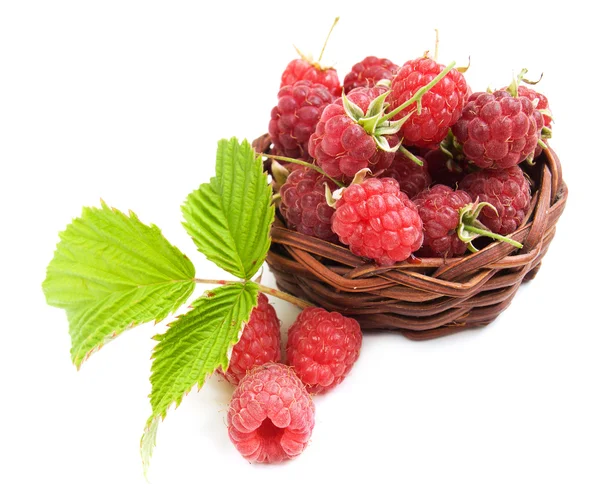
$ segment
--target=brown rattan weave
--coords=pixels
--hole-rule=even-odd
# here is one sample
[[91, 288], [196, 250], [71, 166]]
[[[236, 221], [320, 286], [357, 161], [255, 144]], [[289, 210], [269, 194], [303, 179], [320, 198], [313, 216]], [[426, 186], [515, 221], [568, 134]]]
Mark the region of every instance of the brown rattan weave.
[[[377, 329], [396, 330], [411, 339], [420, 340], [435, 338], [470, 328], [485, 326], [492, 321], [509, 305], [521, 283], [533, 279], [554, 236], [557, 222], [565, 207], [568, 191], [562, 177], [560, 161], [552, 149], [548, 149], [536, 160], [535, 165], [526, 170], [533, 182], [531, 207], [522, 226], [509, 236], [525, 245], [520, 250], [504, 242], [491, 242], [476, 253], [457, 258], [421, 258], [396, 264], [392, 267], [380, 267], [354, 255], [348, 249], [287, 229], [280, 218], [276, 219], [272, 232], [272, 244], [267, 261], [280, 289], [329, 310], [334, 310], [358, 320], [363, 330]], [[257, 151], [269, 153], [271, 143], [267, 134], [252, 143]]]

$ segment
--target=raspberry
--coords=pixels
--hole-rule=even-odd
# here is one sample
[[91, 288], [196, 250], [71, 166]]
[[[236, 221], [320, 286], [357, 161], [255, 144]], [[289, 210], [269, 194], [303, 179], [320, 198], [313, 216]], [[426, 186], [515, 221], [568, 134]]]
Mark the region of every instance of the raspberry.
[[423, 191], [415, 197], [414, 202], [418, 209], [423, 225], [424, 234], [423, 247], [418, 251], [421, 256], [453, 257], [462, 255], [466, 252], [467, 244], [461, 240], [457, 234], [457, 229], [460, 221], [459, 210], [472, 202], [471, 197], [464, 191], [455, 191], [444, 185], [436, 185], [431, 188]]
[[382, 176], [392, 178], [398, 181], [401, 191], [405, 193], [409, 198], [412, 198], [431, 184], [431, 178], [428, 172], [428, 163], [423, 157], [415, 157], [422, 162], [422, 165], [418, 165], [402, 153], [397, 152], [391, 166], [384, 172]]
[[400, 191], [397, 181], [391, 178], [370, 178], [359, 184], [351, 184], [343, 193], [332, 219], [332, 228], [342, 243], [347, 244], [355, 255], [374, 259], [379, 265], [390, 266], [409, 257], [411, 253], [421, 247], [423, 239], [422, 222], [415, 206], [404, 193]]
[[473, 93], [466, 104], [461, 117], [452, 128], [455, 137], [462, 146], [463, 154], [479, 168], [496, 168], [505, 169], [515, 166], [533, 154], [540, 138], [543, 126], [543, 119], [541, 114], [527, 97], [522, 96], [514, 97], [507, 91], [497, 91], [492, 94], [484, 92]]
[[[468, 86], [462, 74], [453, 68], [431, 89], [422, 97], [422, 108], [420, 114], [415, 112], [402, 127], [401, 132], [404, 144], [424, 148], [435, 148], [446, 136], [450, 127], [457, 121], [460, 116], [467, 98]], [[427, 57], [422, 57], [405, 63], [394, 78], [391, 85], [390, 110], [397, 108], [410, 99], [420, 89], [429, 83], [444, 70], [444, 66]], [[412, 104], [395, 115], [396, 120], [404, 117], [417, 108], [416, 104]]]
[[386, 79], [391, 81], [400, 68], [388, 59], [371, 56], [367, 56], [364, 60], [354, 65], [351, 70], [344, 78], [344, 89], [345, 93], [349, 93], [353, 89], [360, 87], [371, 87], [381, 80]]
[[277, 362], [281, 359], [280, 338], [280, 323], [273, 307], [264, 294], [259, 293], [257, 306], [252, 311], [249, 321], [245, 326], [239, 341], [233, 348], [227, 372], [218, 371], [231, 383], [237, 385], [251, 368], [272, 361]]
[[323, 175], [312, 169], [303, 167], [290, 173], [285, 183], [280, 189], [281, 199], [279, 209], [285, 220], [288, 227], [304, 234], [332, 242], [337, 242], [337, 237], [331, 230], [331, 219], [334, 209], [327, 204], [325, 194], [325, 183], [333, 191], [338, 187]]
[[470, 195], [473, 201], [488, 202], [496, 208], [497, 214], [489, 207], [482, 210], [479, 220], [494, 233], [505, 235], [514, 232], [522, 223], [530, 205], [531, 196], [530, 185], [521, 169], [516, 166], [505, 170], [481, 170], [466, 176], [460, 183], [459, 187]]
[[[330, 177], [337, 178], [350, 182], [358, 171], [368, 167], [373, 173], [386, 169], [393, 162], [394, 154], [378, 148], [375, 138], [364, 129], [358, 121], [346, 112], [342, 98], [338, 98], [324, 109], [315, 131], [311, 136], [309, 142], [309, 153]], [[384, 87], [377, 86], [372, 88], [356, 88], [346, 96], [366, 114], [372, 101], [386, 92]], [[388, 146], [392, 147], [398, 143], [398, 137], [394, 135], [385, 135]]]
[[458, 183], [462, 180], [466, 173], [463, 167], [453, 159], [439, 149], [431, 150], [424, 155], [428, 165], [427, 169], [433, 183], [446, 185], [454, 190], [458, 187]]
[[320, 393], [328, 390], [340, 384], [347, 375], [358, 358], [362, 340], [362, 334], [358, 321], [343, 316], [336, 312], [329, 312], [321, 308], [305, 308], [288, 330], [287, 354], [288, 362], [293, 368], [311, 393]]
[[329, 90], [332, 95], [336, 97], [340, 96], [342, 90], [336, 70], [332, 68], [323, 68], [317, 63], [313, 63], [306, 59], [302, 58], [292, 60], [285, 69], [282, 75], [280, 88], [289, 85], [293, 85], [300, 80], [304, 80], [323, 85]]
[[[543, 123], [544, 125], [541, 136], [542, 141], [545, 142], [551, 137], [552, 119], [551, 112], [549, 106], [548, 99], [542, 94], [526, 86], [518, 86], [518, 95], [525, 97], [531, 101], [536, 109], [542, 112]], [[536, 157], [542, 153], [542, 147], [538, 144], [533, 155]]]
[[310, 136], [314, 131], [317, 123], [325, 106], [333, 101], [333, 97], [327, 88], [323, 85], [304, 80], [301, 80], [292, 85], [282, 87], [278, 94], [278, 103], [271, 112], [271, 118], [268, 130], [274, 146], [275, 152], [279, 155], [305, 160], [309, 157], [308, 150], [308, 141]]
[[242, 379], [233, 394], [227, 416], [229, 437], [242, 456], [250, 462], [261, 463], [276, 463], [296, 457], [306, 448], [314, 426], [314, 404], [302, 382], [290, 367], [276, 363], [269, 363], [255, 368]]

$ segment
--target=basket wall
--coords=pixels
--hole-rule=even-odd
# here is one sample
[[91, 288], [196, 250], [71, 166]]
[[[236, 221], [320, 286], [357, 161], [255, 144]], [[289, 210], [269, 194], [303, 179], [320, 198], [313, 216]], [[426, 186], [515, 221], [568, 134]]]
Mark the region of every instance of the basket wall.
[[[476, 253], [452, 259], [422, 258], [403, 262], [391, 267], [380, 267], [354, 255], [346, 248], [289, 230], [281, 220], [277, 218], [272, 230], [272, 247], [266, 259], [280, 289], [329, 310], [334, 310], [357, 319], [363, 330], [377, 329], [395, 330], [412, 339], [429, 339], [488, 324], [507, 308], [522, 282], [530, 280], [535, 276], [554, 236], [557, 222], [565, 207], [568, 191], [562, 177], [560, 161], [552, 149], [547, 149], [536, 161], [535, 166], [525, 169], [533, 181], [531, 206], [522, 227], [509, 236], [525, 245], [520, 250], [504, 242], [493, 242]], [[271, 144], [267, 135], [253, 142], [257, 151], [268, 152]]]

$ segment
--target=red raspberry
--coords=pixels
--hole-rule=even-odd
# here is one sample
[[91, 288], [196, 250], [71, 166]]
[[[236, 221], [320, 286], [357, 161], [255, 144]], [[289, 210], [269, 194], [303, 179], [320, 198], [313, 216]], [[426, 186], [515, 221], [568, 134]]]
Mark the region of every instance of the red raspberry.
[[525, 96], [513, 97], [508, 91], [497, 91], [492, 94], [484, 92], [474, 93], [469, 99], [464, 109], [461, 117], [452, 128], [455, 137], [462, 146], [463, 154], [477, 166], [483, 168], [496, 168], [505, 169], [515, 166], [533, 154], [540, 138], [543, 125], [543, 118], [539, 111], [535, 109], [531, 101]]
[[237, 385], [251, 368], [270, 362], [277, 362], [281, 360], [280, 337], [280, 323], [273, 307], [264, 294], [258, 293], [258, 305], [253, 309], [249, 320], [243, 330], [240, 340], [233, 348], [228, 369], [226, 373], [219, 371], [230, 383]]
[[439, 149], [431, 150], [425, 154], [425, 159], [429, 165], [427, 169], [431, 177], [433, 183], [445, 185], [453, 189], [457, 188], [459, 182], [463, 179], [466, 174], [465, 170], [461, 165], [451, 158], [445, 153]]
[[250, 462], [261, 463], [276, 463], [296, 457], [306, 448], [314, 426], [314, 404], [302, 382], [290, 367], [276, 363], [269, 363], [255, 368], [242, 379], [233, 394], [227, 416], [229, 437], [242, 456]]
[[391, 178], [370, 178], [359, 184], [354, 184], [345, 189], [334, 213], [332, 221], [332, 228], [342, 243], [347, 244], [355, 255], [374, 259], [379, 265], [390, 266], [409, 257], [411, 253], [421, 247], [423, 240], [422, 222], [415, 206], [404, 193], [400, 191], [397, 181]]
[[309, 137], [314, 131], [324, 108], [333, 101], [333, 97], [325, 86], [308, 81], [302, 80], [290, 86], [283, 86], [278, 93], [278, 104], [273, 108], [269, 125], [269, 132], [277, 154], [304, 160], [309, 159], [308, 148]]
[[344, 90], [346, 94], [358, 87], [371, 87], [381, 80], [386, 79], [391, 81], [400, 68], [388, 59], [369, 56], [353, 66], [351, 70], [344, 78]]
[[[551, 113], [548, 100], [546, 96], [538, 92], [531, 88], [524, 86], [518, 85], [518, 95], [529, 99], [537, 110], [544, 110]], [[542, 114], [544, 126], [550, 129], [552, 126], [552, 118], [551, 114]]]
[[394, 179], [399, 183], [400, 189], [403, 192], [411, 199], [420, 192], [431, 185], [431, 178], [428, 172], [428, 163], [424, 158], [416, 156], [422, 163], [422, 165], [417, 164], [400, 152], [397, 152], [391, 166], [383, 173], [382, 177], [389, 177]]
[[[423, 96], [421, 114], [415, 112], [402, 127], [400, 131], [404, 145], [410, 145], [423, 148], [435, 148], [446, 136], [450, 128], [459, 118], [467, 98], [468, 86], [462, 74], [453, 68], [446, 76]], [[423, 57], [405, 63], [400, 69], [391, 84], [390, 111], [400, 106], [411, 98], [420, 89], [428, 84], [446, 68], [429, 58]], [[416, 104], [412, 104], [396, 115], [394, 119], [399, 119], [407, 115], [417, 108]]]
[[347, 375], [358, 358], [362, 340], [362, 334], [358, 321], [343, 316], [336, 312], [329, 312], [321, 308], [305, 308], [288, 330], [287, 354], [288, 362], [293, 368], [311, 393], [320, 393], [328, 390], [340, 384]]
[[488, 202], [496, 208], [498, 215], [488, 206], [482, 210], [479, 220], [494, 233], [505, 235], [514, 232], [522, 223], [530, 205], [531, 196], [530, 185], [522, 170], [517, 166], [504, 170], [483, 170], [467, 175], [461, 182], [459, 187], [470, 195], [473, 201]]
[[418, 254], [425, 256], [451, 257], [463, 255], [466, 251], [467, 244], [460, 239], [456, 232], [460, 220], [459, 213], [460, 209], [472, 202], [471, 198], [467, 192], [458, 190], [456, 191], [444, 185], [436, 185], [429, 189], [425, 190], [415, 197], [414, 202], [418, 209], [423, 223], [424, 236], [423, 245]]
[[337, 237], [331, 229], [331, 219], [334, 209], [327, 204], [325, 194], [325, 183], [333, 191], [338, 187], [323, 175], [312, 169], [304, 167], [291, 172], [280, 191], [281, 200], [279, 207], [288, 227], [304, 234], [332, 242], [337, 242]]
[[[529, 99], [537, 110], [544, 111], [542, 115], [544, 127], [542, 129], [541, 139], [545, 142], [551, 137], [552, 119], [551, 112], [549, 106], [548, 99], [542, 94], [526, 86], [518, 86], [518, 94]], [[538, 144], [533, 155], [536, 157], [540, 155], [542, 151], [542, 147]]]
[[308, 60], [302, 58], [293, 60], [286, 67], [282, 75], [280, 87], [288, 85], [292, 85], [301, 80], [305, 80], [324, 85], [330, 91], [332, 95], [336, 97], [340, 96], [342, 90], [336, 70], [332, 68], [323, 68], [317, 63], [313, 63]]
[[[394, 157], [394, 153], [385, 151], [377, 147], [375, 140], [360, 124], [354, 121], [344, 108], [342, 98], [338, 98], [335, 102], [327, 106], [324, 110], [313, 134], [309, 141], [309, 153], [330, 177], [337, 178], [350, 182], [358, 171], [368, 167], [374, 173], [388, 168]], [[348, 99], [366, 113], [371, 101], [387, 91], [384, 87], [377, 86], [372, 88], [357, 88], [347, 95]], [[386, 135], [390, 148], [398, 144], [398, 137], [394, 135]]]

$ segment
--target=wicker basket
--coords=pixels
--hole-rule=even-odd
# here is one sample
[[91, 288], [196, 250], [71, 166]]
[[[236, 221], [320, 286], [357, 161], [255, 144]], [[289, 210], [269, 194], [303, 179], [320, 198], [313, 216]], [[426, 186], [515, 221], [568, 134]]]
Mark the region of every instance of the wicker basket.
[[[525, 245], [520, 250], [504, 242], [491, 242], [477, 253], [449, 259], [425, 258], [402, 262], [392, 267], [380, 267], [354, 255], [346, 248], [292, 231], [278, 217], [272, 229], [272, 244], [267, 261], [280, 289], [329, 310], [335, 310], [358, 320], [363, 330], [377, 329], [396, 330], [411, 339], [419, 340], [430, 339], [485, 325], [493, 321], [510, 303], [521, 283], [533, 279], [554, 236], [557, 222], [565, 207], [568, 191], [562, 177], [560, 161], [553, 150], [547, 149], [536, 161], [535, 165], [526, 171], [533, 181], [531, 206], [522, 227], [509, 236]], [[267, 134], [252, 143], [257, 151], [269, 153], [272, 144]]]

